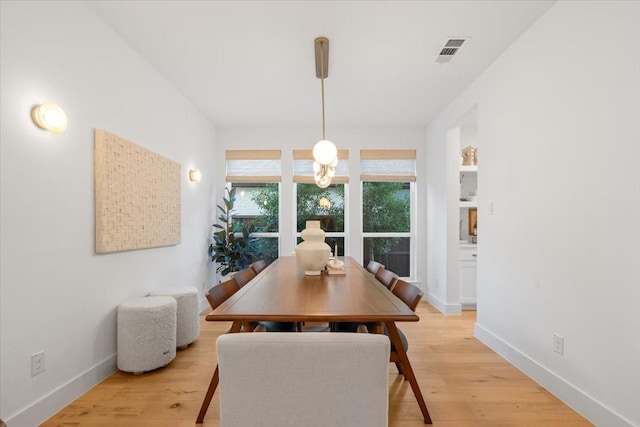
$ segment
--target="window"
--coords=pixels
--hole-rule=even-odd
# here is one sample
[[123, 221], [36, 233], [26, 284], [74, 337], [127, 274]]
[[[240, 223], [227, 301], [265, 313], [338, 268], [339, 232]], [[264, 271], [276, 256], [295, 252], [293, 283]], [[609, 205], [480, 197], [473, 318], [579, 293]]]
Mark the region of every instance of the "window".
[[339, 256], [343, 256], [347, 251], [346, 226], [345, 222], [347, 201], [346, 195], [348, 179], [348, 162], [349, 154], [348, 150], [338, 150], [338, 162], [335, 175], [332, 179], [332, 184], [324, 189], [316, 187], [313, 176], [313, 161], [312, 150], [293, 150], [294, 166], [294, 174], [293, 179], [295, 183], [296, 201], [296, 229], [297, 243], [301, 242], [300, 232], [306, 228], [306, 220], [319, 220], [322, 228], [325, 232], [325, 241], [334, 251], [337, 244]]
[[246, 227], [254, 223], [255, 229], [253, 235], [256, 239], [252, 244], [254, 251], [269, 264], [278, 257], [279, 245], [279, 183], [232, 183], [231, 187], [236, 189], [236, 201], [234, 207], [234, 216], [238, 228], [242, 222]]
[[345, 253], [345, 184], [331, 184], [328, 188], [318, 188], [315, 184], [299, 183], [296, 186], [296, 228], [297, 242], [301, 242], [300, 232], [306, 228], [306, 221], [311, 220], [319, 220], [322, 228], [326, 233], [325, 242], [333, 249], [338, 245], [338, 255], [342, 257]]
[[281, 174], [281, 150], [227, 150], [226, 155], [227, 170], [226, 179], [232, 188], [236, 188], [236, 201], [234, 207], [234, 217], [236, 221], [236, 232], [241, 228], [241, 224], [248, 225], [252, 224], [256, 227], [253, 235], [255, 239], [252, 243], [252, 247], [259, 257], [269, 263], [276, 259], [279, 253], [279, 226], [280, 220], [279, 197]]
[[415, 242], [413, 210], [415, 194], [414, 186], [415, 176], [415, 150], [361, 150], [362, 212], [363, 264], [367, 265], [370, 260], [378, 261], [402, 277], [413, 277], [415, 260], [412, 255]]

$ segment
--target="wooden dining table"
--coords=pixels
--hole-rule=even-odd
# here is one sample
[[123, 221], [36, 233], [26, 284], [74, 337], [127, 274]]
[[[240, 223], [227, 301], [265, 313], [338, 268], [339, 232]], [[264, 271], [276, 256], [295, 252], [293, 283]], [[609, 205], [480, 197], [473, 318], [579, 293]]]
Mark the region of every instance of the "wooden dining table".
[[[248, 324], [260, 321], [293, 322], [369, 322], [377, 324], [376, 332], [381, 333], [385, 324], [391, 341], [398, 355], [404, 376], [410, 384], [426, 424], [431, 424], [431, 419], [418, 383], [397, 329], [395, 322], [410, 321], [419, 321], [419, 316], [379, 282], [356, 261], [350, 257], [341, 258], [344, 262], [344, 274], [330, 274], [326, 271], [318, 276], [307, 276], [297, 264], [295, 256], [288, 256], [279, 258], [223, 303], [205, 317], [207, 321], [232, 321], [231, 334], [242, 330], [249, 331]], [[197, 418], [197, 424], [202, 422], [218, 384], [218, 368], [217, 365]]]

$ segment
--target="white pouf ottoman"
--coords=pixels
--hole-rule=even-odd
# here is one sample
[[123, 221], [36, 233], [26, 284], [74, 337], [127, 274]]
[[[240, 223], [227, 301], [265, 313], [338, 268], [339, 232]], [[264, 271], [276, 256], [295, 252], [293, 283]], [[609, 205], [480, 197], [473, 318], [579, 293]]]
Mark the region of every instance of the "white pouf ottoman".
[[198, 290], [194, 287], [183, 287], [181, 288], [176, 288], [163, 292], [153, 292], [149, 295], [156, 296], [160, 295], [174, 297], [177, 303], [177, 318], [176, 341], [176, 347], [183, 349], [196, 340], [199, 336], [199, 321], [198, 298]]
[[117, 363], [118, 369], [127, 372], [139, 373], [155, 369], [166, 365], [174, 359], [176, 354], [176, 318], [177, 304], [174, 298], [167, 296], [154, 296], [134, 299], [121, 304], [118, 308], [117, 325]]

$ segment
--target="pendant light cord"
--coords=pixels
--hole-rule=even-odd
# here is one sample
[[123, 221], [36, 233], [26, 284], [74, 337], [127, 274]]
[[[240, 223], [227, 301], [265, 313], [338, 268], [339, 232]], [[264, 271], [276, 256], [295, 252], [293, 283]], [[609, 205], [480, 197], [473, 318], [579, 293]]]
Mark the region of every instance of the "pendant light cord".
[[325, 132], [325, 107], [324, 84], [324, 71], [323, 50], [324, 52], [323, 46], [324, 42], [321, 42], [320, 56], [321, 74], [321, 80], [322, 102], [322, 137], [324, 141], [326, 139]]

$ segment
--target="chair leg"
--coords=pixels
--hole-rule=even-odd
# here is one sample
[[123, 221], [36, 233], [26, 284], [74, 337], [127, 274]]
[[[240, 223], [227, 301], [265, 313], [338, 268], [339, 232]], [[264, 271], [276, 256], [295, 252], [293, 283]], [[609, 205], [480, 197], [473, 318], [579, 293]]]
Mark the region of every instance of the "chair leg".
[[432, 421], [416, 378], [399, 335], [395, 322], [391, 321], [385, 323], [389, 333], [389, 337], [401, 364], [403, 368], [405, 378], [409, 381], [415, 397], [423, 415], [425, 424], [432, 424]]
[[217, 387], [219, 380], [219, 371], [217, 364], [211, 381], [209, 387], [207, 391], [201, 407], [196, 421], [197, 424], [201, 424], [205, 416], [211, 401]]

